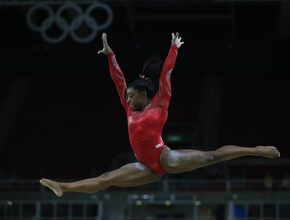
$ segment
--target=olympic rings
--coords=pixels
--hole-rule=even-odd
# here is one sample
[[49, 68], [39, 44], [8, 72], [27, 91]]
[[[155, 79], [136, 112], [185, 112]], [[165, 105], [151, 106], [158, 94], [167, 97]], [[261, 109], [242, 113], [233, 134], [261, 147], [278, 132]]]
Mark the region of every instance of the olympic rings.
[[[56, 44], [61, 42], [65, 40], [68, 35], [76, 42], [81, 43], [87, 43], [94, 40], [99, 31], [103, 30], [110, 26], [113, 20], [113, 13], [110, 7], [106, 4], [97, 2], [88, 6], [84, 13], [82, 9], [79, 5], [70, 3], [62, 5], [57, 9], [56, 14], [50, 6], [43, 4], [39, 5], [35, 5], [30, 8], [26, 16], [26, 20], [28, 25], [31, 30], [39, 32], [44, 40], [49, 43]], [[94, 16], [93, 18], [92, 12], [97, 9], [102, 10], [106, 13], [107, 17], [106, 21], [104, 21], [101, 25]], [[49, 34], [49, 30], [54, 27], [56, 27], [60, 33], [56, 36]], [[36, 23], [37, 20], [33, 18], [39, 18], [39, 14], [46, 17], [42, 21], [38, 21], [39, 24]], [[81, 29], [84, 25], [89, 31], [82, 32]]]

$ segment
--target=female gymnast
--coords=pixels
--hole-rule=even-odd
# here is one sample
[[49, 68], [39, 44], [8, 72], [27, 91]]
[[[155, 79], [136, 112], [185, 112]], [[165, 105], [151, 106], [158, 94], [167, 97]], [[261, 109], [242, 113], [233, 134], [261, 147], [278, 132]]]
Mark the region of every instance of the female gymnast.
[[54, 192], [59, 198], [66, 192], [96, 193], [111, 186], [125, 187], [136, 186], [151, 183], [158, 180], [166, 173], [173, 174], [187, 172], [219, 162], [246, 156], [259, 156], [269, 158], [276, 158], [280, 156], [279, 151], [273, 146], [244, 147], [232, 145], [226, 145], [212, 151], [203, 151], [188, 149], [172, 150], [162, 141], [162, 129], [167, 119], [168, 113], [168, 108], [171, 95], [171, 75], [179, 49], [183, 43], [178, 33], [172, 33], [171, 46], [166, 59], [163, 65], [159, 81], [159, 87], [157, 92], [154, 91], [154, 87], [152, 81], [145, 75], [150, 69], [150, 65], [157, 65], [149, 61], [144, 65], [143, 72], [138, 79], [127, 86], [123, 73], [118, 64], [114, 53], [108, 44], [106, 32], [102, 34], [103, 48], [97, 53], [106, 55], [108, 59], [110, 74], [113, 81], [117, 89], [122, 104], [125, 109], [127, 117], [130, 143], [138, 162], [125, 165], [116, 170], [107, 172], [97, 177], [73, 182], [59, 182], [48, 179], [41, 179], [40, 183]]

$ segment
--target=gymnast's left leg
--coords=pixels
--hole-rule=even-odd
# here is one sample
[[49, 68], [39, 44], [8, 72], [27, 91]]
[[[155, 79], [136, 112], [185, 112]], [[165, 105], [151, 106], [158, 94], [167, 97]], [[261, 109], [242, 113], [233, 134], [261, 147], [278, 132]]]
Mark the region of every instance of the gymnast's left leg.
[[276, 147], [270, 146], [243, 147], [232, 145], [226, 145], [224, 146], [212, 151], [202, 151], [189, 149], [173, 150], [164, 150], [162, 153], [160, 158], [162, 166], [167, 173], [180, 173], [187, 172], [219, 162], [224, 161], [246, 156], [259, 156], [269, 158], [275, 158], [280, 157], [280, 153]]

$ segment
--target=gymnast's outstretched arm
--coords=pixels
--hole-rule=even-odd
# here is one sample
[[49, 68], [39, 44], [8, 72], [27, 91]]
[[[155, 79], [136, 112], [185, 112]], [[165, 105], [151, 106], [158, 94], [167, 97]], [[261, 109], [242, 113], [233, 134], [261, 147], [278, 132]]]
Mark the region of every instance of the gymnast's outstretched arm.
[[176, 34], [172, 33], [171, 46], [169, 50], [168, 54], [164, 62], [160, 76], [159, 85], [159, 89], [156, 95], [156, 97], [161, 105], [164, 109], [168, 109], [169, 104], [171, 96], [171, 74], [173, 70], [176, 60], [178, 52], [178, 50], [184, 42], [182, 42], [178, 32]]
[[111, 77], [117, 89], [121, 102], [121, 104], [124, 106], [125, 110], [127, 106], [126, 102], [127, 92], [127, 87], [125, 78], [123, 73], [120, 67], [117, 62], [115, 54], [111, 48], [108, 44], [107, 38], [107, 34], [103, 32], [102, 37], [103, 45], [103, 49], [98, 51], [98, 54], [103, 54], [107, 56], [108, 58], [109, 68]]

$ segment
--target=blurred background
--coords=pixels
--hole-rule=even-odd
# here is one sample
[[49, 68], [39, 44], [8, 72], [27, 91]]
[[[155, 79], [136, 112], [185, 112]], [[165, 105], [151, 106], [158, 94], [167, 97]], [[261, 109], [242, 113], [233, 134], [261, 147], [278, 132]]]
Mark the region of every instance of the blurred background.
[[[57, 0], [37, 1], [27, 1], [1, 0], [0, 5], [0, 142], [0, 220], [53, 219], [161, 220], [226, 220], [290, 220], [290, 141], [289, 137], [290, 87], [287, 75], [290, 71], [289, 53], [290, 49], [290, 1], [276, 0], [193, 0], [114, 0], [94, 1], [90, 0], [62, 1]], [[144, 62], [152, 53], [158, 53], [165, 59], [170, 46], [171, 32], [179, 32], [184, 44], [180, 49], [172, 77], [172, 95], [168, 119], [163, 132], [164, 141], [173, 149], [188, 148], [203, 150], [211, 150], [223, 145], [232, 144], [244, 146], [274, 145], [281, 151], [281, 158], [273, 160], [249, 157], [221, 163], [184, 174], [163, 176], [159, 182], [135, 188], [111, 188], [93, 195], [70, 193], [58, 199], [49, 191], [41, 187], [38, 181], [43, 177], [64, 181], [76, 180], [93, 177], [136, 160], [130, 148], [125, 114], [113, 83], [109, 75], [107, 57], [95, 53], [102, 48], [101, 33], [107, 32], [109, 42], [126, 77], [128, 83], [138, 77]]]

